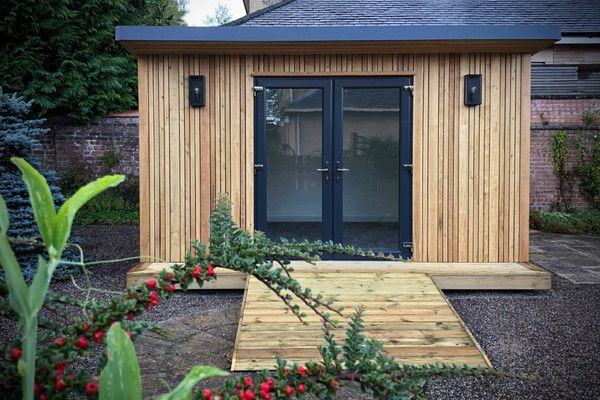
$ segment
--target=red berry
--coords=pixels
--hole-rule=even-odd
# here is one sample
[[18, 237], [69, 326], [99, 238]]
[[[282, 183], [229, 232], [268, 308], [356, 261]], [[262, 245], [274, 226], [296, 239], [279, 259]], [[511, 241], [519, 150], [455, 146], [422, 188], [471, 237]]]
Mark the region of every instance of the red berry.
[[299, 393], [304, 393], [306, 392], [306, 388], [304, 384], [299, 384], [297, 389]]
[[339, 382], [337, 380], [333, 380], [330, 384], [331, 387], [336, 390], [339, 389]]
[[90, 327], [90, 325], [86, 323], [84, 323], [81, 328], [81, 330], [85, 332], [89, 331]]
[[41, 383], [37, 382], [35, 383], [34, 384], [34, 393], [39, 394], [43, 391], [44, 387]]
[[133, 320], [135, 318], [135, 314], [134, 312], [130, 312], [127, 314], [127, 318], [130, 320]]
[[207, 270], [207, 276], [210, 277], [214, 276], [214, 266], [211, 264], [209, 264]]
[[20, 348], [18, 347], [16, 347], [11, 350], [11, 355], [14, 360], [19, 360], [21, 357], [22, 356], [22, 352]]
[[289, 367], [288, 369], [287, 366], [284, 370], [283, 374], [284, 376], [288, 376], [290, 373]]
[[271, 398], [271, 394], [267, 392], [261, 392], [260, 396], [261, 396], [262, 399], [266, 400], [270, 400]]
[[153, 307], [154, 306], [158, 305], [159, 301], [159, 296], [157, 292], [156, 291], [152, 291], [151, 293], [150, 291], [150, 303]]
[[41, 394], [39, 399], [42, 400], [47, 400], [47, 398], [46, 394]]
[[62, 374], [67, 367], [67, 363], [63, 361], [64, 362], [60, 362], [55, 365], [55, 369], [57, 372], [57, 374]]
[[268, 384], [270, 383], [264, 382], [262, 384], [261, 382], [260, 388], [262, 392], [269, 392], [271, 389], [271, 385]]
[[93, 338], [95, 342], [101, 342], [105, 336], [104, 332], [100, 330], [99, 330], [94, 333]]
[[80, 336], [75, 344], [79, 347], [83, 349], [87, 348], [89, 344], [89, 342], [87, 338], [83, 336]]
[[241, 390], [242, 386], [240, 383], [236, 383], [235, 387], [236, 387], [237, 390]]
[[212, 398], [212, 391], [209, 389], [204, 389], [202, 392], [202, 394], [205, 400], [211, 400]]
[[266, 381], [267, 384], [268, 382], [269, 386], [273, 387], [274, 383], [274, 381], [272, 377], [268, 377]]
[[238, 398], [241, 399], [246, 399], [245, 393], [242, 391], [241, 390], [238, 394]]
[[64, 344], [64, 339], [62, 337], [58, 337], [53, 340], [53, 343], [59, 347], [62, 347]]
[[148, 289], [152, 289], [156, 288], [157, 283], [156, 280], [152, 279], [150, 279], [146, 281], [146, 285]]
[[288, 396], [289, 397], [293, 396], [294, 392], [294, 389], [289, 385], [287, 385], [284, 390], [284, 394]]
[[170, 281], [172, 278], [172, 274], [173, 273], [170, 272], [166, 273], [165, 278], [165, 280]]
[[165, 286], [165, 290], [170, 293], [174, 292], [175, 288], [175, 285], [171, 283]]
[[129, 331], [128, 330], [127, 335], [130, 339], [131, 338], [133, 334], [131, 333], [133, 332]]
[[58, 391], [62, 391], [66, 386], [62, 378], [58, 377], [57, 378], [55, 384], [55, 390]]
[[254, 400], [255, 398], [255, 396], [253, 392], [249, 389], [248, 389], [244, 392], [245, 398], [247, 400]]
[[87, 383], [85, 387], [85, 391], [86, 393], [91, 395], [97, 393], [99, 389], [99, 384], [95, 381], [91, 381]]
[[244, 385], [247, 386], [253, 386], [253, 379], [250, 377], [245, 377], [244, 380]]
[[192, 277], [195, 279], [199, 278], [202, 272], [202, 268], [201, 266], [197, 266], [192, 273]]
[[308, 373], [308, 369], [304, 366], [299, 366], [297, 369], [297, 373], [301, 375], [304, 375]]

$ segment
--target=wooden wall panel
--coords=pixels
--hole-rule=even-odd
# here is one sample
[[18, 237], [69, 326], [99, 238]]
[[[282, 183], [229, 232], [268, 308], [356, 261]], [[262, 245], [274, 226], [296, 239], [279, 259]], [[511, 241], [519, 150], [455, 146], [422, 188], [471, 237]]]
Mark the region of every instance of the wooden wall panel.
[[[233, 55], [148, 55], [139, 57], [140, 127], [141, 253], [166, 261], [182, 260], [192, 239], [207, 240], [210, 211], [219, 192], [231, 195], [234, 216], [245, 229], [253, 228], [253, 80], [255, 76], [329, 76], [414, 75], [413, 156], [413, 236], [415, 260], [435, 262], [503, 262], [528, 260], [529, 116], [529, 55], [473, 53], [463, 54]], [[478, 73], [483, 75], [483, 105], [476, 107], [464, 107], [464, 75]], [[206, 107], [189, 108], [187, 93], [187, 77], [194, 73], [206, 76]]]

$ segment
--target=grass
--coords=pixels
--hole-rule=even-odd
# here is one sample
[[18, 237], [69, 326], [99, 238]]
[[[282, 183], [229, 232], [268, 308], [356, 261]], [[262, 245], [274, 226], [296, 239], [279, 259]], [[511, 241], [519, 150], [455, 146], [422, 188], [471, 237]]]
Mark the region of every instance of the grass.
[[600, 233], [600, 211], [577, 211], [568, 213], [564, 212], [552, 212], [530, 211], [530, 227], [540, 231], [547, 232], [573, 234], [584, 233]]

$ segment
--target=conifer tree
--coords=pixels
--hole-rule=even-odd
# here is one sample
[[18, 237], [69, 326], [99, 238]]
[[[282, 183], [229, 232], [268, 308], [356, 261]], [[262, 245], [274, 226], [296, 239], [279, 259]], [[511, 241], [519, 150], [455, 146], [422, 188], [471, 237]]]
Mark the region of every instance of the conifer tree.
[[[20, 240], [14, 247], [18, 259], [28, 280], [32, 279], [37, 267], [37, 256], [44, 253], [43, 248], [34, 244], [28, 243], [39, 238], [39, 233], [37, 229], [29, 199], [27, 189], [19, 171], [10, 161], [11, 157], [22, 157], [28, 160], [33, 166], [39, 167], [39, 161], [32, 154], [33, 150], [40, 145], [39, 137], [46, 134], [49, 130], [42, 127], [46, 120], [40, 119], [28, 119], [32, 102], [28, 102], [14, 94], [10, 95], [4, 94], [0, 86], [0, 192], [7, 204], [11, 223], [9, 231], [9, 237]], [[60, 204], [65, 200], [59, 189], [57, 176], [53, 171], [44, 174], [51, 188], [55, 204]], [[59, 278], [71, 272], [66, 266], [59, 266], [57, 273]]]

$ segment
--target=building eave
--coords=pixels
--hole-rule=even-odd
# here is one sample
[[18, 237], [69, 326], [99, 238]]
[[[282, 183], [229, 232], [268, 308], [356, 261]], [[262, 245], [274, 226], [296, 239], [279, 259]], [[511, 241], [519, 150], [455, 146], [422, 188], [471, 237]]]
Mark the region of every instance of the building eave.
[[327, 53], [334, 54], [365, 51], [422, 53], [431, 52], [460, 52], [464, 51], [479, 52], [507, 52], [534, 53], [560, 40], [560, 30], [557, 26], [539, 25], [481, 26], [430, 26], [416, 26], [302, 27], [258, 27], [236, 26], [212, 27], [172, 27], [120, 26], [116, 27], [116, 39], [134, 55], [164, 53], [290, 53]]

